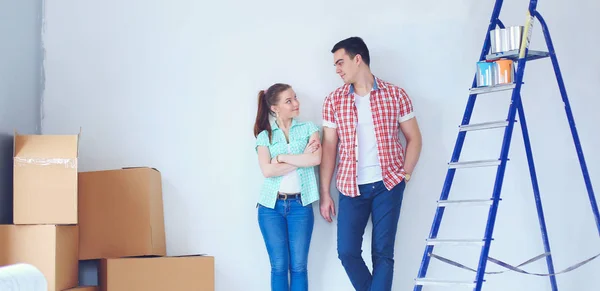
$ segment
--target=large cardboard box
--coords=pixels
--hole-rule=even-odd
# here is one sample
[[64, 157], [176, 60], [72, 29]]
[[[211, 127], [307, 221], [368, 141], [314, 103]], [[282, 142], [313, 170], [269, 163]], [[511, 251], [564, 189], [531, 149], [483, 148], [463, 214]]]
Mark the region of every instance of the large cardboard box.
[[44, 275], [48, 283], [48, 291], [60, 291], [77, 286], [78, 280], [78, 227], [74, 225], [70, 226], [35, 225], [0, 225], [0, 265], [9, 265], [19, 263], [28, 263], [38, 268]]
[[21, 135], [15, 132], [14, 141], [13, 168], [13, 190], [14, 194], [13, 205], [13, 216], [14, 224], [77, 224], [77, 199], [78, 145], [79, 135]]
[[84, 260], [119, 257], [145, 256], [147, 255], [166, 256], [166, 248], [161, 175], [157, 169], [143, 167], [112, 170], [84, 172], [79, 173], [79, 210], [80, 244], [79, 260]]
[[215, 286], [214, 279], [215, 275], [214, 268], [214, 257], [204, 256], [182, 256], [180, 257], [160, 257], [126, 258], [102, 259], [100, 263], [99, 278], [101, 291], [163, 291], [167, 290], [178, 291], [214, 291]]

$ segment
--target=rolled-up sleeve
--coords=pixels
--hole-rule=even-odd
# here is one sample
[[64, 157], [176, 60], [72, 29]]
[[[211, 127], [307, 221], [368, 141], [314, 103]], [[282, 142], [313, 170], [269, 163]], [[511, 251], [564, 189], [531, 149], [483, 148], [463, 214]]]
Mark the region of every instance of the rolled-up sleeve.
[[332, 95], [328, 95], [324, 100], [322, 114], [323, 122], [322, 126], [332, 128], [337, 128], [337, 125], [335, 117], [335, 113], [333, 104]]
[[400, 101], [400, 107], [398, 121], [400, 123], [409, 120], [415, 116], [413, 105], [411, 100], [407, 93], [402, 89], [400, 89], [400, 95], [399, 93]]

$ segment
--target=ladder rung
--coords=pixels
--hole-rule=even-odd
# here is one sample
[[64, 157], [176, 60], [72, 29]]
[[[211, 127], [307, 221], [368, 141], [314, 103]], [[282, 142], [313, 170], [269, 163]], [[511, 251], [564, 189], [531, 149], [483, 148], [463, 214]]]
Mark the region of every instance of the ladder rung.
[[493, 201], [492, 199], [469, 199], [465, 200], [444, 200], [438, 201], [438, 207], [456, 206], [465, 205], [470, 205], [468, 206], [475, 205], [491, 205]]
[[415, 280], [415, 284], [418, 285], [425, 286], [429, 285], [430, 286], [434, 285], [441, 286], [462, 286], [474, 288], [476, 284], [472, 281], [467, 281], [447, 280], [443, 279], [423, 278], [418, 278], [416, 279]]
[[[514, 61], [517, 61], [519, 57], [520, 51], [521, 50], [511, 50], [513, 51], [502, 52], [489, 54], [486, 56], [486, 60], [491, 61], [497, 60], [503, 58], [510, 59]], [[542, 51], [529, 50], [526, 59], [529, 61], [544, 58], [549, 57], [550, 54], [548, 52]]]
[[500, 165], [501, 161], [496, 159], [497, 160], [487, 160], [475, 161], [459, 162], [455, 162], [449, 163], [449, 168], [452, 169], [462, 168], [479, 167], [483, 167], [496, 166]]
[[426, 239], [427, 245], [478, 245], [482, 246], [484, 244], [484, 240], [482, 239]]
[[488, 129], [505, 127], [508, 126], [509, 122], [505, 120], [501, 120], [503, 121], [497, 121], [480, 123], [476, 124], [462, 125], [459, 127], [459, 131], [471, 131]]
[[505, 84], [493, 86], [471, 88], [470, 91], [471, 94], [483, 94], [496, 92], [515, 89], [516, 85], [517, 84], [512, 83], [510, 84]]

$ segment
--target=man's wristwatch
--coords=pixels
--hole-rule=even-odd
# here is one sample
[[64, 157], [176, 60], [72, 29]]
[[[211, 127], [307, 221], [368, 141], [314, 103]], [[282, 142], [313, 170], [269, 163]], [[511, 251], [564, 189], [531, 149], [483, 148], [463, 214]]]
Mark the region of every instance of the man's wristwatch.
[[411, 177], [411, 174], [406, 173], [405, 176], [405, 178], [404, 178], [407, 183], [410, 179]]

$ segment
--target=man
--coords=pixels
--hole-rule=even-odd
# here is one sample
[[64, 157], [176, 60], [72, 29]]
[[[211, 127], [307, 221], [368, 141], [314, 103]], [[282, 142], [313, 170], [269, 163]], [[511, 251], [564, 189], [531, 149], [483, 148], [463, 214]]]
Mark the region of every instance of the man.
[[[404, 90], [373, 75], [370, 69], [370, 58], [368, 48], [360, 37], [352, 37], [336, 43], [332, 50], [336, 72], [346, 84], [326, 96], [323, 106], [323, 124], [322, 161], [320, 167], [321, 194], [320, 205], [321, 216], [330, 223], [336, 212], [330, 192], [330, 188], [339, 144], [339, 161], [336, 186], [339, 191], [339, 208], [337, 245], [339, 258], [355, 290], [391, 290], [394, 264], [394, 246], [404, 189], [419, 159], [421, 148], [421, 134], [413, 110], [412, 102]], [[368, 220], [371, 215], [373, 224], [372, 243], [373, 274], [371, 274], [362, 257], [362, 240]], [[406, 139], [406, 152], [402, 147], [399, 137], [400, 130]]]

